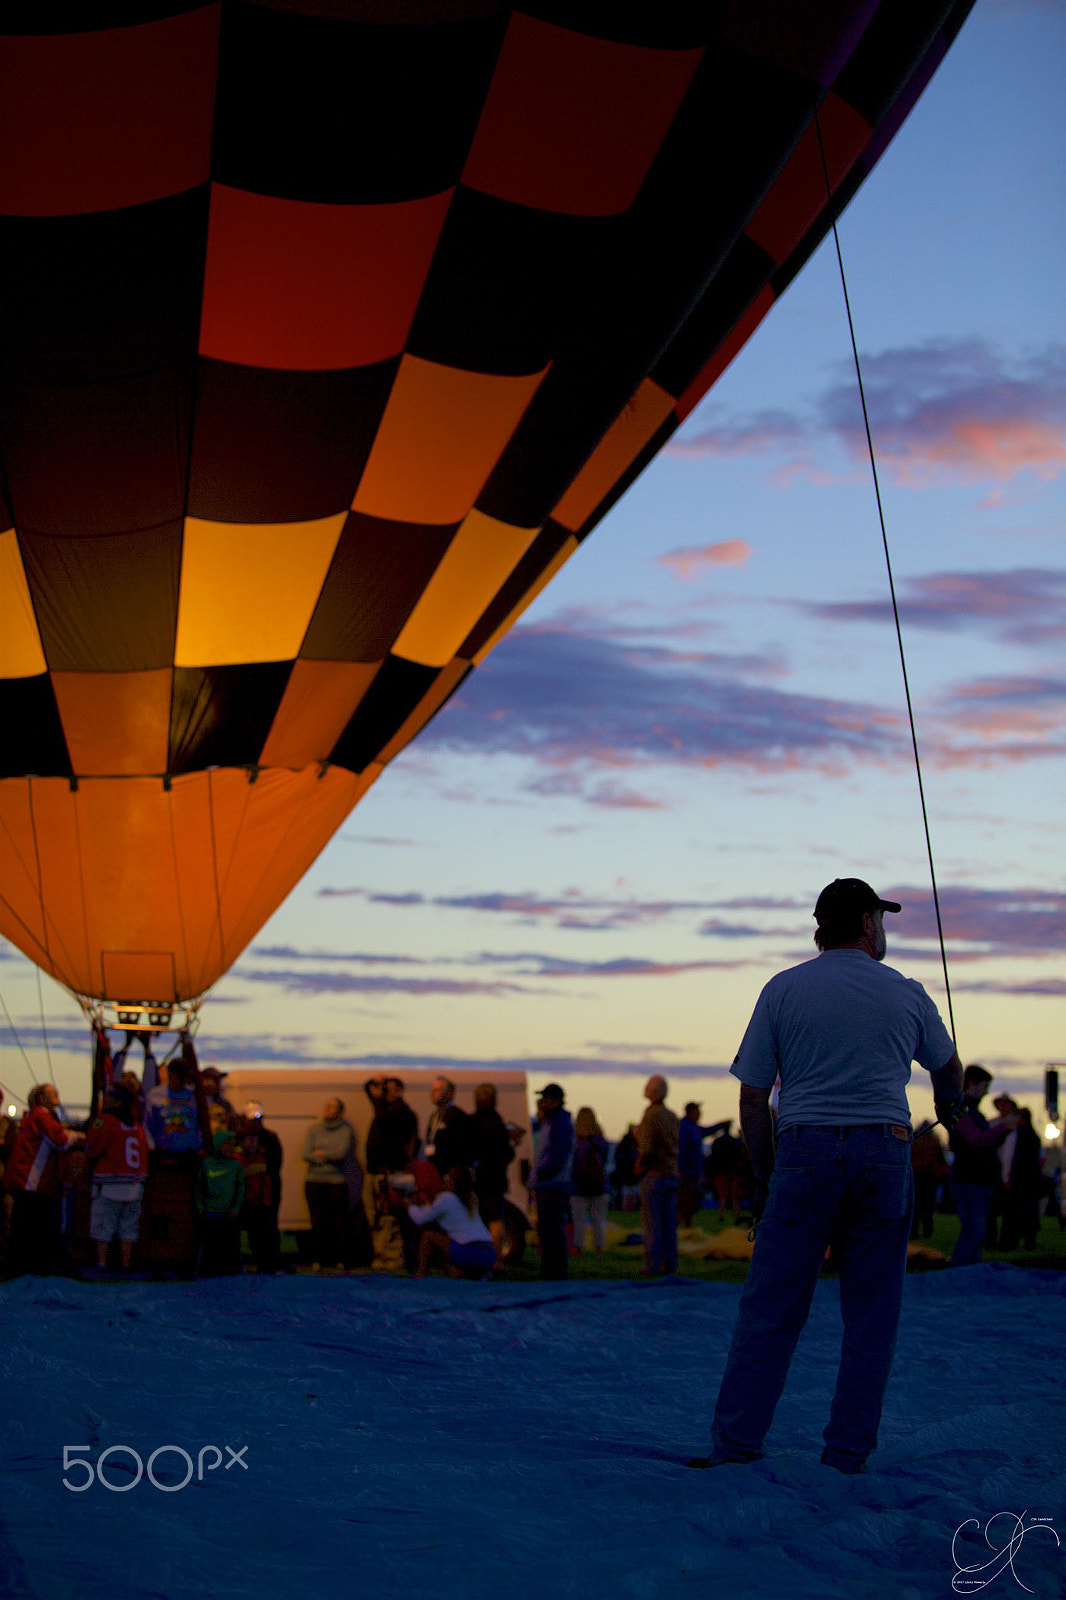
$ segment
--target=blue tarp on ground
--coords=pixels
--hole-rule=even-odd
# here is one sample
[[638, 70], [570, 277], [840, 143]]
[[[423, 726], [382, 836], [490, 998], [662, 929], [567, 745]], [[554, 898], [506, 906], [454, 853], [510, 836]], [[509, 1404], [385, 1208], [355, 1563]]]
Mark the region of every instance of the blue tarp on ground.
[[[741, 1286], [684, 1281], [513, 1285], [377, 1279], [247, 1278], [191, 1284], [110, 1284], [24, 1278], [1, 1287], [4, 1493], [0, 1499], [0, 1588], [10, 1600], [172, 1600], [188, 1595], [234, 1600], [341, 1595], [367, 1600], [652, 1600], [826, 1600], [949, 1600], [958, 1565], [982, 1564], [995, 1592], [1057, 1597], [1066, 1581], [1066, 1435], [1061, 1352], [1066, 1316], [1066, 1275], [986, 1266], [911, 1278], [879, 1450], [867, 1475], [848, 1480], [818, 1462], [840, 1340], [837, 1285], [821, 1282], [762, 1464], [692, 1473], [683, 1463], [703, 1450]], [[987, 1520], [1003, 1512], [1026, 1517], [1011, 1573], [983, 1539]], [[162, 1485], [177, 1484], [204, 1449], [203, 1477], [169, 1493], [135, 1474], [163, 1445], [152, 1470]], [[63, 1468], [64, 1446], [95, 1473], [85, 1493], [62, 1485], [86, 1481], [86, 1467]], [[1011, 1527], [1001, 1516], [989, 1537], [1006, 1545]]]

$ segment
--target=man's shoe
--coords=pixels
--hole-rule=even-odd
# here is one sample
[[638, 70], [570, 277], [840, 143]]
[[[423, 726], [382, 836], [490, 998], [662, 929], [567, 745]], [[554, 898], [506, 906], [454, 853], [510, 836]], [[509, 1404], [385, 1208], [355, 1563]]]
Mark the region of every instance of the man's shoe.
[[859, 1458], [833, 1457], [828, 1449], [823, 1451], [821, 1458], [821, 1464], [828, 1465], [844, 1475], [857, 1475], [864, 1472], [866, 1464], [865, 1458]]

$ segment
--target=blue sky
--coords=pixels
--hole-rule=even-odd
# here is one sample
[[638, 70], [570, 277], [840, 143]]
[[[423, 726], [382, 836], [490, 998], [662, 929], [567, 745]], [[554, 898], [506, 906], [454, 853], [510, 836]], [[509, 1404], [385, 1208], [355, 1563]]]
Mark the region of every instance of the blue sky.
[[[828, 240], [688, 423], [440, 717], [390, 768], [203, 1010], [202, 1059], [265, 1062], [527, 1065], [532, 1083], [559, 1077], [572, 1105], [593, 1104], [612, 1135], [641, 1111], [641, 1080], [653, 1066], [675, 1080], [672, 1103], [699, 1098], [709, 1119], [735, 1108], [728, 1068], [760, 986], [772, 972], [810, 954], [811, 905], [825, 880], [857, 873], [905, 903], [888, 955], [943, 1000], [921, 821], [878, 528], [833, 242]], [[980, 0], [948, 58], [839, 228], [871, 414], [918, 727], [948, 944], [959, 1049], [1036, 1107], [1044, 1063], [1063, 1057], [1063, 838], [1066, 564], [1063, 560], [1064, 399], [1062, 6]], [[73, 1100], [85, 1068], [78, 1011], [46, 979], [44, 998], [57, 1081]], [[39, 1036], [36, 977], [18, 953], [5, 949], [0, 984], [21, 1037]], [[0, 1044], [3, 1083], [23, 1095], [28, 1071], [8, 1032]], [[918, 1114], [929, 1106], [922, 1082], [911, 1099]]]

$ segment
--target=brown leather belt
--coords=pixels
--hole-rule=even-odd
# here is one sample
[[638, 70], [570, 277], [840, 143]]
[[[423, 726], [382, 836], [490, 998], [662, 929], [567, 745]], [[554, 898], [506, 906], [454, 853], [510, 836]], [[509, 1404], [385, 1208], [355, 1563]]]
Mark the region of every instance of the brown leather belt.
[[831, 1132], [850, 1131], [883, 1131], [900, 1140], [911, 1140], [912, 1130], [909, 1125], [892, 1125], [878, 1122], [874, 1124], [794, 1124], [784, 1131], [802, 1131], [806, 1130]]

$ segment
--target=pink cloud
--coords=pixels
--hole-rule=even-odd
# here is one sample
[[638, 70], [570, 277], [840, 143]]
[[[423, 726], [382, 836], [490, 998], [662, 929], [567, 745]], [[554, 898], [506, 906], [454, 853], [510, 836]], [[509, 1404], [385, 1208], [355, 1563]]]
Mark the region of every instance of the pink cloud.
[[986, 767], [995, 763], [1013, 763], [1066, 753], [1066, 742], [1063, 737], [1063, 709], [1066, 704], [1066, 679], [1018, 675], [981, 679], [957, 687], [951, 696], [944, 698], [940, 723], [930, 749], [934, 759], [944, 768]]
[[613, 782], [603, 782], [596, 785], [584, 795], [586, 803], [599, 807], [611, 809], [660, 810], [665, 808], [665, 802], [621, 784]]
[[942, 482], [979, 482], [991, 477], [1006, 481], [1029, 469], [1042, 479], [1051, 480], [1066, 466], [1066, 432], [1060, 428], [1030, 420], [1001, 420], [993, 422], [963, 417], [955, 418], [939, 418], [939, 426], [927, 432], [883, 437], [878, 455], [901, 485], [921, 489]]
[[[1005, 482], [1028, 472], [1048, 481], [1066, 469], [1066, 408], [1063, 401], [1066, 353], [1055, 345], [1031, 357], [1011, 360], [982, 339], [964, 340], [937, 340], [878, 353], [864, 358], [864, 382], [877, 459], [900, 485], [920, 489], [942, 483]], [[866, 434], [856, 409], [854, 381], [851, 372], [819, 399], [823, 421], [833, 428], [856, 461], [866, 459]]]
[[675, 576], [684, 581], [690, 581], [699, 575], [703, 568], [711, 566], [743, 565], [753, 553], [750, 544], [742, 539], [733, 539], [698, 547], [683, 547], [656, 558], [657, 563], [673, 571]]
[[[1066, 470], [1066, 352], [1056, 344], [1024, 357], [1009, 356], [984, 339], [937, 339], [869, 354], [863, 358], [863, 378], [875, 448], [880, 466], [901, 485], [919, 490], [942, 483], [1008, 482], [1027, 474], [1047, 482]], [[770, 479], [777, 488], [788, 489], [801, 480], [823, 485], [842, 481], [835, 463], [825, 462], [825, 435], [835, 435], [856, 465], [865, 466], [868, 445], [850, 362], [840, 367], [840, 377], [816, 396], [808, 414], [765, 411], [717, 421], [690, 434], [683, 430], [663, 452], [695, 458], [775, 455], [780, 459]]]
[[727, 458], [796, 448], [802, 442], [808, 426], [798, 418], [780, 411], [762, 411], [747, 418], [704, 427], [700, 431], [689, 433], [684, 429], [664, 446], [663, 453], [694, 458], [710, 457]]

